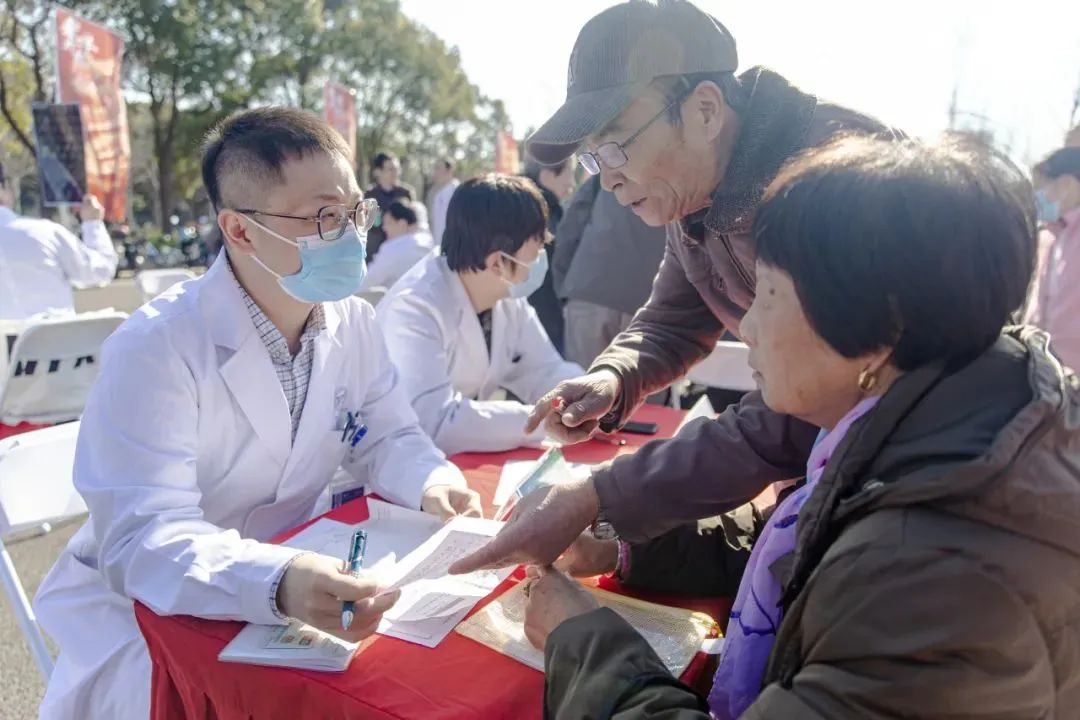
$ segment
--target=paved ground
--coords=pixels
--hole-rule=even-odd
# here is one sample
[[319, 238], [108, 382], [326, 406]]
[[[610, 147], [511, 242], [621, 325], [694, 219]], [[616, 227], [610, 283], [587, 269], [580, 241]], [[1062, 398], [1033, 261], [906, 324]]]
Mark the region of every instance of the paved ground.
[[141, 294], [135, 286], [132, 277], [120, 277], [105, 287], [75, 290], [75, 303], [77, 312], [84, 312], [111, 307], [120, 311], [131, 313], [142, 304]]
[[[37, 717], [38, 706], [44, 693], [44, 684], [33, 662], [6, 594], [0, 591], [0, 720], [23, 720]], [[8, 545], [8, 549], [28, 595], [32, 597], [43, 577], [81, 522], [77, 521], [55, 529], [51, 533]]]

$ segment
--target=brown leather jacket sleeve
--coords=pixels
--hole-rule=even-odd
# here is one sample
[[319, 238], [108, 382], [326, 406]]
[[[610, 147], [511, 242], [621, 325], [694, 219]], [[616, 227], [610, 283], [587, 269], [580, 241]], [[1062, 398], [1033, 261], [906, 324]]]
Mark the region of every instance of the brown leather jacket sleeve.
[[616, 405], [618, 418], [617, 425], [621, 425], [647, 396], [668, 386], [711, 352], [725, 328], [704, 302], [696, 288], [688, 281], [683, 265], [673, 247], [673, 231], [669, 226], [665, 252], [648, 301], [637, 313], [628, 328], [616, 337], [608, 347], [593, 363], [592, 370], [602, 367], [613, 369], [620, 376], [622, 393]]
[[802, 659], [790, 682], [769, 684], [741, 720], [823, 720], [835, 718], [972, 717], [1016, 720], [1067, 716], [1073, 711], [1055, 707], [1055, 676], [1039, 625], [1019, 589], [1006, 587], [990, 568], [958, 553], [950, 555], [939, 550], [877, 545], [849, 551], [820, 567], [806, 589], [799, 628]]
[[731, 406], [715, 420], [700, 419], [687, 425], [674, 438], [650, 442], [634, 454], [622, 456], [607, 465], [596, 469], [592, 476], [599, 498], [601, 513], [627, 542], [642, 542], [656, 537], [684, 523], [721, 514], [752, 500], [770, 483], [804, 475], [807, 457], [819, 429], [793, 417], [775, 413], [765, 406], [759, 390], [746, 394], [738, 405]]

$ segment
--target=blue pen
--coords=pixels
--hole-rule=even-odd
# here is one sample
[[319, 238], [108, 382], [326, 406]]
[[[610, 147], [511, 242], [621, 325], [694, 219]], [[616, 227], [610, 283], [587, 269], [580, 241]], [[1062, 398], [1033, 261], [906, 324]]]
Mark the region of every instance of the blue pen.
[[350, 448], [355, 448], [367, 433], [368, 429], [366, 425], [360, 425], [356, 430], [352, 439], [350, 446]]
[[[348, 558], [346, 562], [348, 572], [357, 577], [362, 566], [366, 547], [366, 531], [358, 530], [354, 533]], [[354, 603], [351, 599], [343, 603], [342, 618], [342, 629], [348, 630], [354, 618]]]

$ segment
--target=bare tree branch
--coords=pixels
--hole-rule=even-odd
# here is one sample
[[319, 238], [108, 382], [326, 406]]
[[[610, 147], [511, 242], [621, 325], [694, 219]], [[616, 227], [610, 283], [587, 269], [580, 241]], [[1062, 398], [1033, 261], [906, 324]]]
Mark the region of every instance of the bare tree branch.
[[31, 154], [36, 159], [36, 149], [34, 144], [18, 125], [8, 103], [7, 88], [7, 84], [2, 72], [0, 72], [0, 111], [16, 136], [20, 142]]

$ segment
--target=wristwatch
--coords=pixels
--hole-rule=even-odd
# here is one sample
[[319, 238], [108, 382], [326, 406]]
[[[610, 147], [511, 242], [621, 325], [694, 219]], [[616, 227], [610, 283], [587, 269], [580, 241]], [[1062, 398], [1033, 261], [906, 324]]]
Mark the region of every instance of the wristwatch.
[[618, 534], [611, 522], [607, 520], [602, 510], [600, 510], [597, 515], [590, 528], [591, 533], [596, 540], [618, 540]]

